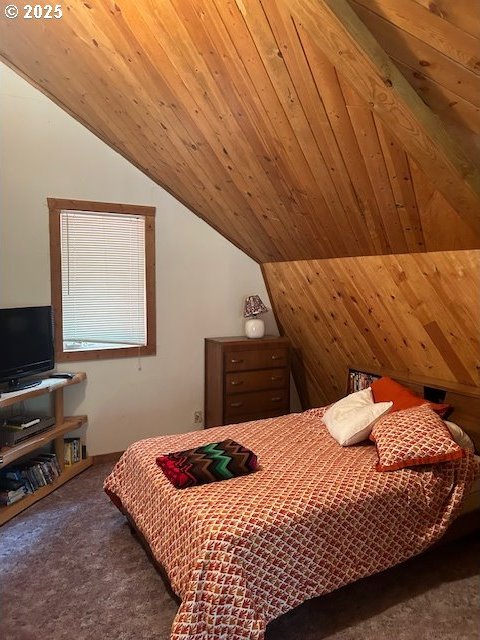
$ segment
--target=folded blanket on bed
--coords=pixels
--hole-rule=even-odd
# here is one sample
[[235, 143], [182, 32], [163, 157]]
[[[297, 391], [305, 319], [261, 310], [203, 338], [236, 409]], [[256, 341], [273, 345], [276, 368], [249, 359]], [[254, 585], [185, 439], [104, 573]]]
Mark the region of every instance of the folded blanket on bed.
[[192, 449], [172, 453], [158, 457], [156, 461], [169, 481], [177, 488], [184, 488], [217, 481], [229, 479], [251, 473], [259, 468], [256, 455], [250, 450], [230, 439], [219, 442], [211, 443]]

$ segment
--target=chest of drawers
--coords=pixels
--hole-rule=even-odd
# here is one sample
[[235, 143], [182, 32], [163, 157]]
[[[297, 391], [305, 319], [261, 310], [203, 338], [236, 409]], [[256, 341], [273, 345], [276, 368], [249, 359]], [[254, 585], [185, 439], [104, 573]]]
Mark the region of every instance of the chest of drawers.
[[289, 341], [285, 338], [267, 336], [261, 339], [248, 339], [244, 337], [209, 338], [205, 340], [205, 427], [209, 427], [283, 415], [290, 410], [290, 354]]

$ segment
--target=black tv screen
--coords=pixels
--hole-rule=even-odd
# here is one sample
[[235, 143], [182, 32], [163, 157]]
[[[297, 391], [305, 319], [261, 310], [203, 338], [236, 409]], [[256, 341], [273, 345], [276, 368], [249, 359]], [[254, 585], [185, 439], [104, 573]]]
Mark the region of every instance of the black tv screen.
[[54, 369], [54, 356], [52, 306], [0, 309], [0, 381], [8, 380], [14, 387], [18, 378]]

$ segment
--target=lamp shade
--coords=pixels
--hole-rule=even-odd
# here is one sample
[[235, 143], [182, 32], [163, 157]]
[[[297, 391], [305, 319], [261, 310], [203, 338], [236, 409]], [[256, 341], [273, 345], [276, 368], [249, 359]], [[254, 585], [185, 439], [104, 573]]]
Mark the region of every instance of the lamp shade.
[[244, 314], [245, 318], [255, 317], [268, 311], [267, 307], [264, 304], [261, 299], [258, 295], [253, 295], [247, 297], [245, 301]]

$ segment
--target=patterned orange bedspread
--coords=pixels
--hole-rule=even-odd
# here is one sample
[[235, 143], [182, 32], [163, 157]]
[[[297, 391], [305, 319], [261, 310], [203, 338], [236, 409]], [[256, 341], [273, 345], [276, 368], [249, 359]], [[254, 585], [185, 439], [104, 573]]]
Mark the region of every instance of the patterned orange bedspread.
[[[342, 448], [330, 437], [322, 421], [323, 409], [314, 409], [298, 414], [178, 435], [157, 437], [138, 442], [128, 449], [105, 482], [105, 489], [117, 497], [146, 539], [154, 555], [167, 571], [173, 589], [182, 600], [171, 631], [171, 640], [261, 640], [268, 622], [308, 599], [326, 593], [365, 576], [384, 570], [426, 549], [442, 535], [457, 514], [479, 468], [471, 454], [457, 461], [390, 472], [375, 472], [376, 452], [372, 444]], [[248, 476], [182, 490], [174, 489], [154, 462], [158, 455], [220, 440], [230, 437], [257, 453], [261, 469]]]

